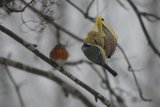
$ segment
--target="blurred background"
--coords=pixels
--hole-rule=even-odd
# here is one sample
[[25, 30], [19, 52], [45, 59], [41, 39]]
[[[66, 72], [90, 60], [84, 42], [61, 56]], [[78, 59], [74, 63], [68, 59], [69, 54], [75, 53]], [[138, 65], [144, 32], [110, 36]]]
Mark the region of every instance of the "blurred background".
[[[64, 45], [69, 54], [69, 58], [64, 66], [64, 69], [85, 83], [111, 101], [112, 104], [116, 107], [158, 107], [160, 104], [160, 81], [159, 77], [160, 73], [159, 71], [160, 63], [160, 35], [159, 37], [160, 31], [159, 29], [160, 25], [160, 11], [159, 13], [160, 5], [160, 0], [30, 0], [1, 0], [0, 5], [0, 24], [13, 32], [28, 43], [37, 45], [35, 48], [48, 57], [51, 50], [59, 42]], [[0, 59], [4, 58], [10, 60], [35, 68], [39, 69], [47, 73], [52, 72], [55, 76], [55, 77], [64, 82], [59, 82], [53, 79], [53, 81], [40, 75], [26, 72], [27, 70], [23, 70], [16, 68], [17, 67], [4, 64], [1, 59], [0, 66], [0, 106], [3, 107], [73, 107], [106, 107], [101, 101], [96, 102], [94, 96], [80, 86], [51, 66], [13, 39], [4, 33], [0, 31]], [[115, 70], [120, 75], [114, 77], [97, 65], [90, 62], [84, 55], [81, 50], [81, 46], [86, 35], [92, 28], [94, 24], [94, 19], [98, 16], [103, 16], [106, 21], [111, 25], [118, 37], [118, 46], [114, 54], [111, 59], [108, 59], [109, 66]]]

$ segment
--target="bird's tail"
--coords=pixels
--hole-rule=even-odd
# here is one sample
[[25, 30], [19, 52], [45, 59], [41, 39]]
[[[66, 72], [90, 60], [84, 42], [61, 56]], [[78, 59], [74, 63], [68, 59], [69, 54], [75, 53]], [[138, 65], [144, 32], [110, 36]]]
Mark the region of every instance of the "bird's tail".
[[113, 76], [117, 76], [118, 75], [117, 72], [116, 72], [112, 69], [106, 64], [104, 64], [105, 69], [107, 69]]

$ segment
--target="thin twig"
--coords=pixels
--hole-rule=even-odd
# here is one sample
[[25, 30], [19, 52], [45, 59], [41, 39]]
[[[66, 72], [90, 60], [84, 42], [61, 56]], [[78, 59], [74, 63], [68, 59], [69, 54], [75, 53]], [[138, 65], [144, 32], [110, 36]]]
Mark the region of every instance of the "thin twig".
[[97, 70], [95, 66], [92, 65], [94, 64], [89, 64], [91, 67], [96, 73], [99, 77], [99, 78], [103, 80], [103, 76], [100, 74], [98, 68]]
[[30, 2], [25, 5], [22, 9], [15, 9], [11, 7], [10, 7], [7, 5], [4, 6], [11, 12], [21, 12], [25, 11], [26, 8], [36, 0], [31, 0]]
[[5, 67], [5, 68], [8, 75], [15, 89], [17, 96], [19, 100], [20, 104], [21, 107], [25, 107], [25, 105], [20, 91], [20, 87], [16, 84], [16, 82], [13, 77], [8, 68], [6, 64]]
[[66, 65], [73, 66], [73, 65], [84, 64], [82, 63], [94, 64], [86, 60], [79, 60], [77, 61], [68, 61], [64, 64]]
[[141, 16], [142, 16], [141, 13], [133, 2], [134, 1], [128, 0], [127, 0], [128, 2], [131, 6], [135, 12], [137, 16], [143, 31], [148, 42], [150, 47], [151, 47], [151, 48], [155, 53], [159, 58], [160, 56], [160, 52], [153, 43], [153, 41], [152, 41], [150, 36], [146, 28]]
[[60, 29], [58, 27], [56, 30], [56, 34], [57, 44], [61, 44], [60, 39], [61, 35], [60, 34]]
[[160, 17], [156, 15], [150, 13], [144, 12], [140, 12], [140, 15], [145, 17], [147, 19], [152, 22], [155, 21], [159, 21], [160, 19]]
[[[103, 69], [104, 75], [105, 75], [105, 79], [103, 81], [106, 85], [108, 89], [111, 94], [111, 95], [115, 96], [115, 97], [118, 103], [119, 102], [121, 104], [125, 105], [124, 102], [123, 98], [122, 97], [117, 95], [113, 89], [111, 87], [108, 77], [107, 73], [105, 69]], [[125, 106], [124, 105], [124, 107], [125, 107]]]
[[[35, 8], [29, 5], [28, 8], [29, 8], [36, 14], [40, 17], [45, 19], [49, 24], [51, 24], [57, 28], [59, 28], [59, 29], [67, 34], [76, 40], [80, 42], [83, 42], [83, 39], [82, 39], [77, 36], [76, 36], [72, 33], [67, 30], [53, 21], [52, 17], [48, 16], [47, 16], [41, 12], [39, 11]], [[23, 2], [21, 3], [27, 4], [24, 0], [20, 0]]]
[[60, 69], [58, 69], [60, 72], [72, 80], [76, 83], [78, 84], [94, 96], [95, 96], [95, 98], [100, 100], [101, 102], [109, 107], [112, 107], [112, 105], [110, 101], [101, 94], [95, 90], [88, 86], [88, 85], [81, 81], [77, 78], [68, 72], [63, 69], [63, 67], [61, 68], [55, 63], [55, 62], [48, 58], [43, 54], [28, 43], [22, 39], [14, 33], [8, 29], [1, 25], [0, 26], [0, 30], [4, 33], [11, 37], [11, 38], [15, 40], [26, 48], [32, 52], [37, 56], [50, 65], [56, 68], [60, 68]]
[[92, 0], [87, 7], [86, 12], [87, 15], [89, 15], [89, 11], [92, 5], [95, 1], [96, 0]]
[[128, 70], [131, 71], [135, 81], [139, 94], [140, 98], [144, 101], [153, 101], [150, 99], [144, 98], [143, 93], [138, 82], [135, 72], [132, 67], [130, 62], [125, 52], [121, 46], [119, 44], [118, 47], [122, 53], [128, 65]]
[[119, 0], [116, 0], [119, 4], [121, 6], [126, 10], [128, 10], [126, 6]]
[[102, 80], [103, 78], [103, 77], [99, 72], [99, 70], [95, 68], [94, 63], [84, 60], [81, 60], [77, 61], [68, 61], [64, 64], [68, 66], [73, 66], [85, 63], [89, 65], [90, 65], [90, 66]]
[[[93, 18], [88, 15], [88, 11], [90, 7], [89, 8], [88, 7], [85, 13], [81, 8], [80, 8], [72, 2], [69, 0], [65, 0], [70, 4], [76, 9], [80, 12], [83, 13], [81, 14], [85, 16], [84, 17], [92, 21], [96, 20], [94, 19], [96, 18]], [[89, 5], [90, 6], [92, 5], [92, 1]]]

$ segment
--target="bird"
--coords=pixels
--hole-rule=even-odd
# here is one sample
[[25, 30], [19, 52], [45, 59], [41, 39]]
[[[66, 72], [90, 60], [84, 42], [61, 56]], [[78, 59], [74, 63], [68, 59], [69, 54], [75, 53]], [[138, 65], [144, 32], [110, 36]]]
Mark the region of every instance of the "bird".
[[105, 59], [106, 59], [106, 57], [104, 49], [97, 45], [92, 45], [84, 43], [81, 48], [85, 56], [91, 61], [103, 67], [109, 71], [113, 76], [117, 76], [117, 73], [112, 69], [108, 66]]
[[114, 76], [119, 75], [107, 65], [107, 58], [111, 58], [111, 57], [115, 51], [117, 44], [117, 37], [113, 30], [108, 23], [105, 22], [103, 17], [102, 16], [98, 16], [96, 19], [95, 24], [92, 30], [88, 33], [86, 39], [85, 37], [84, 42], [81, 48], [82, 51], [87, 58], [91, 61], [99, 65], [100, 65], [105, 68]]
[[60, 67], [62, 67], [68, 58], [69, 56], [68, 52], [64, 46], [65, 45], [59, 44], [58, 44], [51, 50], [50, 55], [51, 60], [55, 61]]

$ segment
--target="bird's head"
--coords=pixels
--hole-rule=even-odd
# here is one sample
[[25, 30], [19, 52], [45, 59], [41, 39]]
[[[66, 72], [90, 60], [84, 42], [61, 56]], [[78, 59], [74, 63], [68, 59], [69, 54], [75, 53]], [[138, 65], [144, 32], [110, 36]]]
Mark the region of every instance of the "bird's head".
[[96, 19], [96, 24], [98, 32], [102, 33], [103, 32], [102, 25], [104, 21], [104, 18], [102, 16], [98, 16]]

